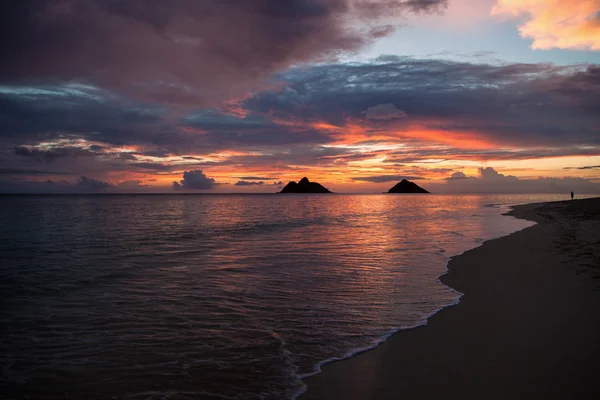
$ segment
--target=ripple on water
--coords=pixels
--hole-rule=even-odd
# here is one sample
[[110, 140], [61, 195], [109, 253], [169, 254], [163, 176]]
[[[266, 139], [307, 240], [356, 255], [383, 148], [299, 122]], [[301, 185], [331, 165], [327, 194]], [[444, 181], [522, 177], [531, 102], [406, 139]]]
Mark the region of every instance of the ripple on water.
[[0, 321], [2, 352], [1, 386], [6, 397], [55, 399], [81, 397], [89, 399], [125, 398], [136, 399], [271, 399], [292, 398], [304, 389], [300, 377], [314, 373], [323, 362], [343, 358], [375, 346], [398, 329], [419, 325], [438, 308], [457, 302], [459, 294], [438, 282], [449, 257], [477, 245], [477, 241], [502, 235], [526, 226], [527, 222], [499, 216], [504, 208], [485, 205], [520, 201], [516, 198], [439, 196], [173, 196], [41, 196], [0, 198], [0, 283], [2, 302]]

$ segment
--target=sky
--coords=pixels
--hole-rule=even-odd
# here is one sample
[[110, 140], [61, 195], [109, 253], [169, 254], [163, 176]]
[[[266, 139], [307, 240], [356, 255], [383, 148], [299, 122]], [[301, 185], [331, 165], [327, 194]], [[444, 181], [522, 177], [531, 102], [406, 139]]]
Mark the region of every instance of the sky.
[[68, 0], [23, 0], [0, 3], [0, 193], [183, 193], [276, 192], [289, 181], [307, 177], [341, 193], [381, 193], [406, 178], [436, 193], [600, 193], [600, 0]]

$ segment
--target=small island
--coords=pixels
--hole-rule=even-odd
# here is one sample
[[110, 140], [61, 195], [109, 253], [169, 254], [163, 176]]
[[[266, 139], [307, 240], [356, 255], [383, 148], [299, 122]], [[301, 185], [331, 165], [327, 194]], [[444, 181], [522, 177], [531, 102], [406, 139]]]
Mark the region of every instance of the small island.
[[426, 194], [430, 193], [413, 182], [403, 179], [403, 180], [390, 189], [387, 193], [407, 193]]
[[297, 183], [294, 181], [289, 182], [279, 193], [333, 193], [320, 184], [316, 182], [309, 182], [308, 178], [304, 177]]

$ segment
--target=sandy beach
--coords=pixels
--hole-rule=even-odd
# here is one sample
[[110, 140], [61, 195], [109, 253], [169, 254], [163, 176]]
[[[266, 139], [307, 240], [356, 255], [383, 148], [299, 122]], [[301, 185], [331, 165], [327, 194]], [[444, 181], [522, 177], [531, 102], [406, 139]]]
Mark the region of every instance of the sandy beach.
[[441, 278], [442, 282], [464, 294], [459, 304], [445, 309], [430, 318], [426, 326], [399, 332], [379, 347], [347, 360], [323, 366], [323, 372], [306, 379], [308, 389], [301, 399], [532, 399], [600, 399], [600, 385], [597, 380], [600, 372], [600, 198], [516, 206], [508, 215], [538, 222], [535, 226], [502, 238], [490, 241], [451, 260], [448, 273]]

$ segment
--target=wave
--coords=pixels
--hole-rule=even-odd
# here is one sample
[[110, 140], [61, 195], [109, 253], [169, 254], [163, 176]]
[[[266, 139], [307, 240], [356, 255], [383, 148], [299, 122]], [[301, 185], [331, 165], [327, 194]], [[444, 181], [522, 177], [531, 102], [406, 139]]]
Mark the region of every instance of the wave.
[[[484, 240], [476, 237], [475, 246], [466, 249], [457, 254], [447, 258], [444, 271], [438, 278], [439, 283], [452, 290], [457, 296], [453, 301], [436, 309], [413, 325], [394, 328], [390, 330], [367, 346], [351, 349], [343, 355], [338, 357], [331, 357], [314, 364], [312, 372], [298, 375], [298, 379], [302, 380], [322, 372], [322, 367], [329, 364], [346, 360], [366, 352], [373, 350], [385, 342], [391, 337], [399, 332], [426, 326], [429, 319], [444, 309], [458, 305], [464, 294], [447, 285], [443, 284], [441, 278], [449, 273], [449, 264], [452, 259], [481, 246], [487, 241], [498, 239], [520, 231], [536, 224], [535, 223], [516, 229], [509, 233], [496, 235]], [[295, 392], [291, 400], [295, 400], [307, 391], [307, 386], [303, 382], [303, 387]], [[454, 233], [464, 237], [467, 236], [456, 232], [452, 231], [449, 233]]]
[[[267, 198], [253, 197], [227, 205], [226, 198], [187, 198], [176, 203], [173, 213], [164, 213], [162, 201], [132, 208], [125, 198], [106, 204], [104, 198], [92, 199], [105, 217], [96, 220], [85, 208], [65, 208], [48, 216], [56, 219], [42, 225], [35, 220], [0, 226], [0, 237], [14, 237], [20, 248], [10, 248], [8, 267], [3, 268], [3, 301], [8, 302], [1, 316], [10, 341], [15, 342], [14, 363], [5, 358], [1, 378], [8, 378], [8, 391], [47, 392], [52, 398], [53, 388], [37, 366], [52, 366], [56, 356], [72, 351], [52, 373], [82, 361], [87, 363], [101, 345], [103, 352], [96, 368], [140, 397], [191, 397], [194, 390], [205, 389], [204, 398], [271, 399], [296, 398], [307, 389], [302, 380], [320, 372], [324, 366], [376, 348], [398, 332], [426, 325], [429, 318], [444, 308], [460, 303], [461, 294], [440, 283], [451, 255], [477, 246], [476, 237], [484, 238], [523, 223], [499, 223], [500, 207], [482, 207], [483, 202], [467, 202], [453, 198], [428, 198], [424, 204], [411, 205], [404, 199], [370, 197], [368, 204], [351, 197], [323, 197], [318, 207], [299, 207], [292, 197], [274, 206]], [[94, 388], [100, 398], [124, 397], [121, 387], [107, 388], [98, 385], [87, 368], [77, 368], [83, 379], [67, 378], [74, 391]], [[85, 220], [84, 229], [70, 229], [76, 218]], [[18, 383], [20, 373], [26, 373], [28, 381], [22, 386]], [[167, 378], [177, 383], [177, 392], [171, 392]], [[156, 377], [153, 387], [147, 387], [148, 375]], [[9, 250], [8, 242], [0, 242], [0, 252]], [[33, 230], [39, 233], [35, 243], [29, 240]], [[125, 379], [118, 369], [131, 372]], [[8, 215], [23, 214], [19, 208]], [[81, 234], [94, 229], [95, 235]], [[194, 373], [193, 382], [185, 377]]]

